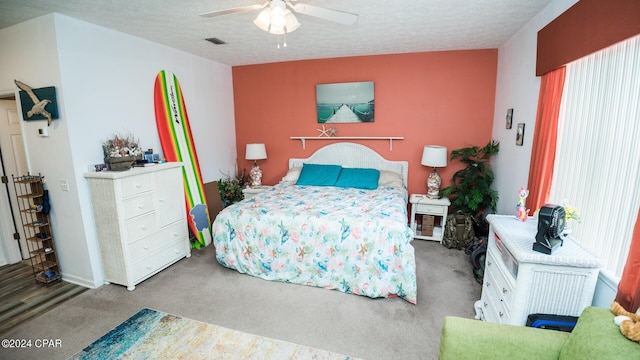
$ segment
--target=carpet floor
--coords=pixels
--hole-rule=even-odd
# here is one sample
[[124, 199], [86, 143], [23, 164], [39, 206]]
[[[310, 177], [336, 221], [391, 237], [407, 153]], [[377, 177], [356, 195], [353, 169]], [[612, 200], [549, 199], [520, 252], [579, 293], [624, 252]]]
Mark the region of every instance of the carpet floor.
[[136, 286], [136, 290], [129, 292], [121, 285], [107, 285], [87, 291], [69, 300], [43, 315], [25, 322], [12, 330], [2, 339], [50, 340], [51, 347], [9, 348], [0, 349], [0, 357], [15, 359], [66, 359], [92, 343], [143, 308], [149, 308], [227, 328], [364, 359], [398, 358], [405, 359], [437, 359], [439, 341], [443, 318], [447, 315], [474, 318], [473, 302], [480, 298], [481, 286], [474, 279], [468, 258], [462, 251], [446, 249], [440, 243], [417, 240], [413, 242], [416, 255], [418, 287], [418, 301], [416, 306], [398, 298], [375, 299], [318, 288], [266, 281], [225, 268], [217, 263], [213, 246], [193, 251], [191, 258], [184, 259]]

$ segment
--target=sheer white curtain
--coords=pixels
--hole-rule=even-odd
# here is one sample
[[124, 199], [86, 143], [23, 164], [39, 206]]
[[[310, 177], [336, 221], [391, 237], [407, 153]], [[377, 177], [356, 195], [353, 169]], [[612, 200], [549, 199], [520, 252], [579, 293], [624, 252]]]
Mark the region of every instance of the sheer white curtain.
[[550, 199], [551, 203], [572, 205], [580, 210], [581, 223], [570, 222], [575, 239], [598, 254], [606, 264], [605, 269], [620, 277], [626, 260], [640, 200], [640, 35], [632, 38], [567, 65], [565, 85], [560, 113], [557, 150]]

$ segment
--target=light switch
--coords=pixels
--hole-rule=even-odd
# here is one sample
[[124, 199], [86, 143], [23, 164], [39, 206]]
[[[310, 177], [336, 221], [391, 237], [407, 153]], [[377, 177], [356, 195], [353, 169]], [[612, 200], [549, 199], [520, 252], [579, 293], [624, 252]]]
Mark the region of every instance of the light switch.
[[69, 187], [68, 180], [66, 179], [60, 179], [60, 187], [62, 191], [69, 191]]

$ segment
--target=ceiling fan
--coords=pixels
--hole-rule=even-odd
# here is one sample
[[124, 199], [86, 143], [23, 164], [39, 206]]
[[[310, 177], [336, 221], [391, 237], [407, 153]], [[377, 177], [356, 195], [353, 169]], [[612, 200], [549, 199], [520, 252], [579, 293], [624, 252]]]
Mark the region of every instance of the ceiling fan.
[[291, 11], [298, 13], [346, 25], [352, 25], [358, 20], [358, 15], [342, 11], [330, 9], [313, 5], [299, 3], [293, 4], [296, 0], [269, 0], [260, 5], [250, 5], [202, 13], [198, 16], [205, 17], [213, 17], [262, 9], [253, 23], [263, 30], [277, 35], [290, 33], [301, 26]]

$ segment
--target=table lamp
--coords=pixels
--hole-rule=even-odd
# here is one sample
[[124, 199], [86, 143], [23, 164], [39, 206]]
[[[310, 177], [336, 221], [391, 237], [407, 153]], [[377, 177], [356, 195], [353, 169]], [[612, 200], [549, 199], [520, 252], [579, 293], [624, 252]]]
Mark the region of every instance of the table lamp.
[[428, 145], [424, 147], [421, 164], [425, 166], [433, 167], [433, 172], [427, 177], [427, 197], [434, 199], [439, 198], [440, 187], [442, 182], [441, 178], [435, 169], [438, 167], [445, 167], [447, 164], [447, 147], [436, 145]]
[[262, 171], [258, 165], [257, 160], [262, 160], [267, 158], [265, 144], [261, 143], [246, 144], [246, 154], [245, 158], [248, 160], [254, 160], [254, 165], [250, 171], [251, 187], [256, 187], [261, 186]]

